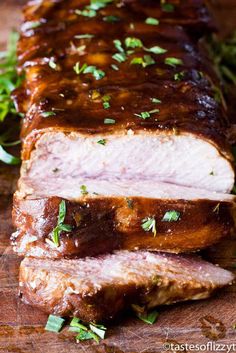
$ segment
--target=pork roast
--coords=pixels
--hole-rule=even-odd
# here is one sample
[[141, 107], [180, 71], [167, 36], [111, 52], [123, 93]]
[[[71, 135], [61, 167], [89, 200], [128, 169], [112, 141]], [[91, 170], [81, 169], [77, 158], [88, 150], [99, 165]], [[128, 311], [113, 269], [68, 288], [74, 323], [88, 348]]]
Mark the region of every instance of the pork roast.
[[112, 319], [132, 305], [143, 307], [150, 309], [159, 305], [174, 303], [180, 301], [193, 300], [206, 298], [216, 289], [229, 284], [233, 281], [233, 274], [198, 258], [160, 253], [118, 251], [114, 254], [96, 258], [87, 258], [83, 260], [64, 260], [56, 261], [31, 258], [25, 258], [22, 262], [20, 268], [20, 292], [24, 302], [35, 306], [47, 312], [62, 316], [76, 316], [85, 321], [96, 321], [101, 322]]
[[[216, 78], [209, 63], [200, 49], [198, 39], [191, 31], [196, 25], [200, 36], [210, 21], [202, 1], [176, 1], [172, 11], [168, 12], [155, 0], [110, 2], [96, 10], [86, 7], [90, 2], [83, 0], [46, 1], [33, 2], [26, 8], [19, 48], [20, 69], [25, 71], [26, 78], [24, 86], [14, 95], [19, 109], [26, 113], [22, 126], [23, 150], [23, 163], [20, 190], [26, 181], [35, 185], [42, 180], [50, 180], [56, 185], [62, 179], [67, 186], [83, 179], [85, 184], [91, 180], [105, 181], [114, 185], [120, 182], [142, 181], [153, 182], [161, 181], [179, 185], [226, 193], [230, 192], [234, 183], [231, 152], [225, 136], [227, 121]], [[160, 19], [158, 25], [152, 25], [146, 20], [150, 16]]]

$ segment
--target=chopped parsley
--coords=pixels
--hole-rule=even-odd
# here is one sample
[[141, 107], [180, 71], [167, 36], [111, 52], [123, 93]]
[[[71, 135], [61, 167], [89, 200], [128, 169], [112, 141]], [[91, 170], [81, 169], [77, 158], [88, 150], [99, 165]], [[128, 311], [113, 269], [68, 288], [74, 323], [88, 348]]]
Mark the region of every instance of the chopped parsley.
[[97, 11], [105, 7], [114, 0], [91, 0], [90, 3], [90, 5], [86, 6], [83, 10], [77, 9], [75, 11], [76, 14], [82, 16], [92, 18], [96, 16], [97, 15]]
[[103, 17], [103, 19], [105, 22], [116, 23], [114, 22], [119, 22], [120, 20], [120, 18], [116, 16], [110, 15], [111, 16], [107, 16]]
[[179, 212], [175, 210], [169, 210], [171, 211], [167, 211], [163, 217], [162, 221], [167, 222], [175, 222], [179, 220], [180, 218], [180, 212]]
[[105, 77], [105, 72], [99, 69], [95, 66], [88, 66], [85, 62], [80, 68], [80, 62], [77, 62], [74, 66], [73, 68], [77, 75], [80, 75], [81, 73], [85, 74], [90, 73], [93, 75], [96, 80], [99, 80]]
[[55, 116], [56, 114], [56, 113], [52, 111], [48, 111], [46, 112], [42, 112], [41, 115], [44, 119], [45, 118], [52, 116]]
[[124, 53], [125, 51], [123, 48], [121, 41], [119, 39], [115, 39], [114, 41], [113, 39], [113, 42], [115, 46], [115, 47], [119, 52]]
[[105, 95], [102, 97], [103, 105], [104, 109], [109, 109], [110, 107], [110, 103], [111, 97], [109, 95]]
[[78, 15], [91, 18], [95, 17], [97, 14], [98, 13], [94, 10], [90, 8], [88, 7], [90, 6], [86, 7], [86, 8], [82, 10], [77, 9], [76, 8], [75, 13]]
[[60, 244], [59, 242], [59, 238], [62, 231], [67, 232], [71, 232], [72, 230], [72, 226], [65, 224], [64, 223], [65, 218], [66, 214], [66, 203], [63, 199], [59, 205], [59, 213], [58, 217], [57, 226], [53, 229], [52, 234], [52, 240], [54, 244], [55, 244], [58, 248]]
[[165, 64], [170, 66], [175, 67], [178, 65], [183, 65], [183, 63], [182, 59], [177, 58], [173, 57], [168, 57], [166, 58], [165, 59]]
[[115, 71], [119, 71], [119, 67], [117, 65], [113, 64], [112, 63], [111, 68]]
[[104, 120], [104, 124], [115, 124], [116, 123], [115, 119], [109, 118], [105, 118]]
[[161, 111], [158, 109], [154, 109], [154, 110], [143, 112], [142, 112], [138, 114], [137, 113], [135, 114], [134, 115], [145, 120], [145, 119], [149, 119], [151, 116], [151, 114], [159, 113]]
[[179, 72], [174, 75], [174, 80], [177, 81], [181, 81], [184, 77], [185, 76], [185, 72], [183, 71]]
[[141, 40], [137, 38], [133, 37], [127, 37], [125, 40], [125, 44], [127, 48], [142, 48], [143, 46], [143, 44]]
[[86, 185], [82, 185], [80, 188], [82, 196], [83, 195], [88, 195], [88, 193]]
[[90, 8], [91, 8], [97, 11], [98, 10], [99, 10], [106, 7], [108, 4], [113, 2], [113, 0], [90, 0]]
[[155, 18], [150, 17], [146, 19], [145, 22], [146, 24], [151, 25], [159, 25], [159, 20]]
[[174, 11], [175, 9], [174, 5], [170, 3], [166, 3], [164, 1], [161, 5], [162, 10], [165, 12], [169, 12], [169, 13]]
[[95, 36], [91, 34], [82, 34], [80, 35], [75, 35], [74, 38], [79, 39], [91, 39]]
[[112, 57], [112, 58], [120, 63], [125, 62], [127, 58], [126, 54], [124, 53], [115, 53]]
[[137, 313], [137, 317], [144, 322], [151, 325], [155, 323], [157, 319], [158, 315], [159, 317], [159, 312], [155, 310], [151, 312], [144, 314], [146, 313]]
[[151, 231], [154, 235], [155, 238], [156, 236], [156, 221], [154, 217], [148, 217], [142, 220], [142, 226], [141, 224], [142, 229], [146, 232], [150, 232]]
[[107, 328], [102, 325], [100, 325], [93, 323], [89, 323], [88, 327], [82, 324], [81, 323], [79, 318], [73, 318], [70, 324], [69, 332], [70, 331], [75, 332], [77, 333], [76, 340], [79, 341], [91, 340], [92, 339], [99, 343], [100, 339], [104, 339], [105, 337], [106, 332]]
[[105, 146], [107, 142], [107, 140], [106, 139], [102, 139], [96, 142], [99, 144]]
[[156, 63], [154, 59], [149, 55], [144, 55], [144, 57], [137, 57], [133, 58], [131, 62], [129, 63], [132, 65], [142, 65], [143, 68], [147, 68], [145, 67], [152, 65]]
[[159, 104], [163, 102], [159, 99], [155, 98], [151, 98], [152, 103]]
[[167, 52], [167, 50], [158, 46], [156, 46], [149, 48], [145, 48], [145, 52], [146, 51], [156, 54], [163, 54]]
[[52, 332], [59, 333], [62, 328], [65, 322], [66, 321], [62, 318], [54, 315], [49, 315], [47, 323], [45, 327], [45, 330]]

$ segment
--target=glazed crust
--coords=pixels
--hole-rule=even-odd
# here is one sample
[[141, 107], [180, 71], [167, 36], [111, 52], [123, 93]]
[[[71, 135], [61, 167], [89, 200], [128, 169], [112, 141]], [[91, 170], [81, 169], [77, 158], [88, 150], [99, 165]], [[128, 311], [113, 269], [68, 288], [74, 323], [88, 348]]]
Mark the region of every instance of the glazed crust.
[[[65, 200], [67, 209], [65, 223], [72, 226], [72, 231], [68, 233], [62, 232], [60, 238], [60, 246], [56, 247], [51, 244], [51, 234], [57, 223], [59, 205], [63, 199], [56, 197], [33, 199], [21, 199], [15, 195], [13, 214], [14, 225], [19, 229], [13, 234], [12, 239], [15, 251], [20, 255], [50, 258], [69, 258], [91, 256], [113, 251], [118, 249], [135, 250], [139, 249], [167, 251], [176, 253], [197, 251], [213, 244], [230, 234], [233, 226], [232, 213], [232, 203], [206, 200], [174, 200], [152, 199], [137, 197], [117, 197], [85, 196], [76, 202]], [[156, 219], [156, 237], [152, 231], [147, 232], [142, 229], [142, 221], [149, 216]], [[174, 210], [180, 213], [179, 221], [166, 222], [162, 220], [166, 212]]]
[[[87, 135], [103, 133], [107, 134], [125, 133], [130, 130], [140, 132], [161, 130], [170, 133], [188, 132], [207, 140], [219, 147], [220, 152], [231, 159], [231, 155], [225, 136], [227, 124], [222, 104], [214, 99], [216, 90], [217, 80], [212, 72], [211, 65], [205, 58], [200, 49], [196, 33], [201, 36], [212, 27], [208, 13], [202, 1], [175, 1], [175, 10], [167, 13], [161, 9], [159, 2], [152, 0], [126, 1], [114, 2], [97, 12], [97, 16], [93, 17], [81, 16], [75, 13], [76, 8], [81, 10], [90, 2], [83, 0], [46, 1], [33, 3], [25, 8], [25, 23], [22, 27], [21, 38], [19, 44], [19, 69], [25, 71], [26, 77], [25, 83], [21, 89], [15, 92], [14, 97], [20, 111], [27, 112], [23, 122], [22, 137], [24, 141], [22, 157], [27, 160], [39, 136], [46, 131], [77, 131]], [[142, 48], [135, 48], [134, 53], [130, 54], [125, 62], [119, 63], [111, 57], [117, 52], [113, 42], [116, 38], [121, 40], [123, 46], [126, 37], [135, 37], [141, 40], [147, 49], [157, 45], [168, 51], [162, 54], [146, 53]], [[82, 64], [94, 65], [105, 72], [105, 77], [97, 81], [91, 74], [76, 74], [73, 68], [78, 61]], [[150, 54], [156, 63], [145, 68], [140, 65], [130, 65], [132, 59], [146, 55]], [[134, 114], [160, 109], [159, 113], [152, 114], [150, 118], [144, 120]], [[167, 57], [182, 59], [182, 65], [171, 66], [164, 63]], [[149, 25], [144, 22], [147, 17], [160, 18], [159, 25]], [[110, 96], [110, 109], [104, 109], [102, 98], [105, 94]], [[120, 19], [116, 22], [110, 23], [103, 19], [115, 15]], [[88, 33], [95, 36], [92, 38], [82, 39], [75, 36]], [[115, 125], [104, 124], [106, 118], [116, 119]], [[161, 104], [155, 104], [149, 99], [153, 97], [161, 100]], [[181, 80], [175, 79], [175, 74], [183, 73]], [[53, 112], [52, 116], [44, 117], [44, 112]], [[57, 64], [53, 69], [49, 64], [50, 60]], [[29, 25], [33, 23], [41, 23], [33, 28]], [[115, 64], [118, 70], [111, 68]], [[98, 94], [94, 100], [94, 91]]]

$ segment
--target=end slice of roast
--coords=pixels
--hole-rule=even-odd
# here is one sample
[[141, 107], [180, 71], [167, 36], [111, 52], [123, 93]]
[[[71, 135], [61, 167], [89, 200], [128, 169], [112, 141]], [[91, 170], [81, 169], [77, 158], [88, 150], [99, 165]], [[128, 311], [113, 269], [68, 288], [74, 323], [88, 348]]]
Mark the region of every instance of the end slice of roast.
[[[43, 1], [36, 5], [29, 5], [25, 11], [25, 19], [19, 44], [20, 68], [24, 70], [26, 79], [22, 88], [14, 94], [20, 110], [25, 113], [22, 126], [23, 152], [22, 178], [36, 184], [41, 180], [52, 180], [56, 186], [59, 179], [64, 181], [64, 185], [69, 185], [80, 179], [106, 181], [111, 183], [136, 181], [165, 182], [229, 194], [234, 184], [233, 158], [226, 136], [228, 124], [223, 103], [215, 100], [217, 81], [209, 62], [203, 55], [196, 38], [189, 29], [198, 26], [196, 31], [201, 35], [203, 22], [209, 23], [210, 19], [203, 1], [175, 1], [174, 12], [166, 13], [158, 1], [123, 1], [121, 8], [111, 1], [92, 18], [78, 15], [85, 5], [79, 0], [62, 0], [49, 3]], [[101, 11], [104, 18], [116, 13], [120, 21], [111, 24], [100, 19]], [[151, 15], [161, 20], [159, 26], [149, 26], [144, 20]], [[78, 69], [85, 66], [97, 68], [98, 77], [89, 71], [78, 74]], [[116, 61], [118, 50], [130, 51], [121, 62]], [[138, 39], [142, 47], [128, 47], [129, 40]], [[41, 24], [35, 28], [28, 27], [33, 20]], [[123, 49], [116, 49], [117, 39]], [[104, 99], [109, 99], [109, 104], [104, 106]], [[148, 58], [149, 63], [139, 62]]]
[[112, 255], [108, 255], [97, 258], [87, 258], [83, 260], [63, 260], [57, 261], [26, 258], [22, 261], [20, 268], [20, 292], [25, 303], [35, 306], [46, 312], [62, 316], [76, 316], [85, 321], [93, 321], [102, 322], [114, 318], [133, 304], [145, 307], [147, 309], [151, 309], [159, 305], [170, 304], [181, 301], [201, 299], [209, 297], [215, 290], [231, 283], [234, 278], [233, 274], [198, 258], [160, 253], [120, 251]]
[[[177, 253], [195, 251], [210, 246], [230, 234], [233, 227], [234, 196], [230, 195], [213, 193], [166, 184], [158, 183], [151, 185], [147, 182], [110, 184], [106, 182], [91, 181], [85, 187], [86, 195], [82, 195], [79, 186], [71, 185], [71, 189], [62, 187], [54, 191], [61, 196], [44, 197], [42, 193], [25, 197], [19, 192], [15, 194], [13, 213], [13, 218], [17, 231], [13, 234], [12, 239], [15, 251], [20, 255], [51, 258], [67, 258], [93, 256], [113, 251], [118, 249], [131, 250], [146, 249], [144, 250], [164, 251]], [[59, 206], [63, 199], [66, 204], [66, 213], [64, 223], [71, 226], [71, 232], [61, 232], [58, 247], [52, 241], [53, 230], [57, 226], [59, 210]], [[151, 220], [152, 227], [143, 229], [143, 225], [147, 219]]]

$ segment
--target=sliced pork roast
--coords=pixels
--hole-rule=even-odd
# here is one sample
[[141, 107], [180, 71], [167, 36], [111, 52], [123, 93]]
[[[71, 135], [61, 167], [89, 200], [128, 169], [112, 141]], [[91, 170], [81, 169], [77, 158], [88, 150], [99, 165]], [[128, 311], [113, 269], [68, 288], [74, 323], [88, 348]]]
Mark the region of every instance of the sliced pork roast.
[[[160, 183], [153, 185], [151, 189], [149, 183], [139, 183], [112, 185], [106, 182], [91, 181], [87, 186], [81, 184], [81, 190], [76, 194], [73, 187], [71, 190], [63, 189], [63, 184], [57, 193], [62, 197], [37, 197], [33, 195], [24, 199], [18, 192], [15, 196], [13, 214], [14, 223], [18, 230], [12, 237], [13, 248], [18, 254], [44, 258], [83, 257], [106, 253], [118, 249], [135, 250], [139, 249], [168, 251], [176, 253], [194, 251], [210, 246], [229, 234], [233, 227], [233, 195], [220, 194]], [[70, 227], [62, 229], [55, 241], [55, 234], [59, 220], [58, 216], [63, 213], [63, 223]], [[69, 192], [71, 199], [63, 199]], [[64, 208], [61, 213], [60, 209], [64, 202]]]
[[28, 258], [24, 259], [20, 267], [20, 292], [24, 302], [35, 306], [47, 312], [63, 316], [77, 316], [86, 321], [96, 321], [101, 322], [112, 319], [126, 309], [132, 306], [150, 309], [159, 305], [174, 303], [180, 301], [192, 300], [207, 298], [216, 289], [229, 284], [233, 281], [233, 274], [198, 258], [159, 253], [120, 251], [114, 254], [96, 258], [87, 258], [83, 260], [65, 260], [57, 261]]
[[[155, 0], [141, 1], [110, 1], [94, 10], [87, 16], [89, 1], [74, 0], [33, 2], [26, 9], [19, 49], [20, 69], [25, 71], [26, 78], [24, 86], [14, 95], [20, 111], [26, 112], [22, 128], [23, 148], [23, 164], [20, 185], [21, 193], [25, 184], [34, 184], [49, 180], [55, 185], [62, 180], [65, 186], [83, 179], [85, 184], [91, 180], [105, 181], [113, 185], [120, 182], [142, 181], [155, 182], [160, 181], [218, 192], [229, 193], [234, 185], [234, 174], [230, 149], [225, 137], [227, 122], [211, 65], [201, 53], [196, 36], [191, 33], [195, 25], [202, 35], [202, 28], [207, 26], [207, 12], [202, 1], [176, 1], [171, 12], [167, 12], [164, 6]], [[160, 23], [150, 24], [149, 16], [160, 19]]]

